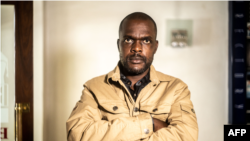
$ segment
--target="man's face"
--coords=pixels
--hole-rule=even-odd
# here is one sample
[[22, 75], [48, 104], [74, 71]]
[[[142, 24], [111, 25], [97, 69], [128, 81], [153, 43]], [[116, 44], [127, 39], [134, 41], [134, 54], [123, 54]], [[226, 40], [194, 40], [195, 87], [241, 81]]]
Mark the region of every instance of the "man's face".
[[152, 64], [153, 58], [158, 46], [158, 42], [156, 39], [156, 34], [153, 22], [149, 20], [131, 19], [127, 19], [129, 20], [125, 20], [122, 26], [122, 29], [119, 34], [118, 45], [118, 47], [120, 55], [120, 60], [123, 66], [130, 75], [137, 75], [141, 74], [147, 70], [150, 66]]

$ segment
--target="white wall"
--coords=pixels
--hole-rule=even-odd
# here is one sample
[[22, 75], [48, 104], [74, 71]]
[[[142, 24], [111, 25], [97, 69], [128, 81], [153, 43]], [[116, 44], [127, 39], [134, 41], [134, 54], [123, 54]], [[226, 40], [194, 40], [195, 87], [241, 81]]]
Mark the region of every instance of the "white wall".
[[44, 69], [43, 65], [44, 59], [44, 31], [44, 18], [43, 14], [44, 14], [43, 6], [43, 2], [41, 1], [34, 1], [33, 4], [33, 62], [34, 86], [33, 92], [34, 94], [34, 140], [37, 141], [43, 141], [43, 125], [44, 117], [43, 119], [44, 114], [43, 113], [44, 107], [44, 103], [43, 99], [44, 89], [43, 85], [44, 81], [44, 73], [43, 69]]
[[[83, 83], [96, 76], [108, 73], [116, 66], [119, 58], [116, 42], [118, 35], [118, 29], [120, 21], [128, 14], [137, 11], [145, 12], [154, 18], [158, 27], [158, 33], [159, 47], [154, 60], [153, 64], [157, 70], [179, 78], [188, 84], [191, 91], [191, 97], [197, 114], [199, 127], [199, 141], [219, 141], [223, 140], [223, 124], [228, 123], [228, 89], [227, 91], [228, 78], [228, 2], [127, 2], [52, 2], [46, 1], [44, 4], [44, 36], [45, 40], [44, 61], [44, 141], [66, 141], [66, 122], [76, 102], [80, 99]], [[167, 19], [189, 19], [193, 20], [193, 46], [181, 49], [172, 48], [166, 44], [166, 23]]]

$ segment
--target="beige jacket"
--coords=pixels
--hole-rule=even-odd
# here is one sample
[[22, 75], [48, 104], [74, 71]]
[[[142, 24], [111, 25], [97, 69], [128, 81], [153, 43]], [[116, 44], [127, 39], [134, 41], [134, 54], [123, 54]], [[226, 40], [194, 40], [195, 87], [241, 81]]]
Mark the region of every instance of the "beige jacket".
[[[196, 141], [198, 138], [198, 127], [195, 113], [192, 102], [190, 100], [190, 92], [188, 89], [186, 84], [179, 79], [162, 73], [155, 70], [151, 64], [150, 71], [150, 78], [151, 82], [141, 90], [137, 99], [135, 102], [126, 87], [120, 79], [120, 71], [118, 66], [112, 71], [106, 75], [100, 76], [92, 79], [85, 83], [81, 98], [77, 103], [70, 116], [66, 124], [67, 127], [68, 141], [134, 141], [138, 140], [149, 141]], [[161, 129], [156, 132], [153, 132], [153, 125], [151, 116], [160, 120], [168, 122], [169, 126]]]

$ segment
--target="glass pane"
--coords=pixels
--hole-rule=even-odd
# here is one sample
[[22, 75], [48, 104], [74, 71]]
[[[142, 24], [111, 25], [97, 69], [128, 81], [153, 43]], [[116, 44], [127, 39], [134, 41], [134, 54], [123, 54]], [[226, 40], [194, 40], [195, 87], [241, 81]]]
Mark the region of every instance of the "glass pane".
[[4, 141], [14, 141], [15, 139], [15, 120], [14, 116], [15, 98], [15, 33], [14, 29], [15, 24], [14, 17], [14, 6], [12, 5], [1, 5], [1, 78], [1, 87], [0, 92], [1, 98], [0, 96], [1, 108], [1, 139]]

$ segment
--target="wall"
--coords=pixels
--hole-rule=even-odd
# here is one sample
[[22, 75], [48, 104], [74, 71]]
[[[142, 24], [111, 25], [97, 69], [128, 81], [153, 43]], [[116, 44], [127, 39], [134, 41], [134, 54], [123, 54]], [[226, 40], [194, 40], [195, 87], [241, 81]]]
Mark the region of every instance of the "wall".
[[[96, 76], [108, 73], [116, 66], [119, 58], [116, 42], [118, 35], [118, 27], [121, 20], [128, 14], [137, 11], [145, 12], [154, 18], [158, 27], [158, 33], [159, 47], [154, 60], [153, 64], [157, 70], [179, 78], [187, 83], [191, 92], [191, 96], [197, 115], [199, 127], [199, 141], [219, 141], [223, 140], [223, 124], [227, 124], [228, 120], [228, 92], [227, 88], [228, 76], [228, 2], [122, 2], [56, 2], [46, 1], [44, 4], [44, 44], [45, 48], [44, 53], [44, 140], [49, 141], [66, 141], [66, 122], [76, 102], [80, 99], [83, 83]], [[171, 47], [166, 44], [166, 23], [167, 19], [189, 19], [193, 20], [193, 45], [189, 47], [180, 49]]]
[[44, 103], [43, 99], [44, 93], [44, 85], [43, 87], [44, 79], [44, 70], [43, 72], [44, 64], [43, 66], [44, 58], [44, 18], [43, 14], [44, 14], [43, 6], [43, 2], [41, 1], [34, 1], [33, 4], [33, 66], [34, 82], [33, 87], [34, 87], [33, 91], [34, 95], [34, 140], [37, 141], [43, 141], [43, 135], [44, 117], [43, 119], [44, 114], [43, 109], [44, 111]]

